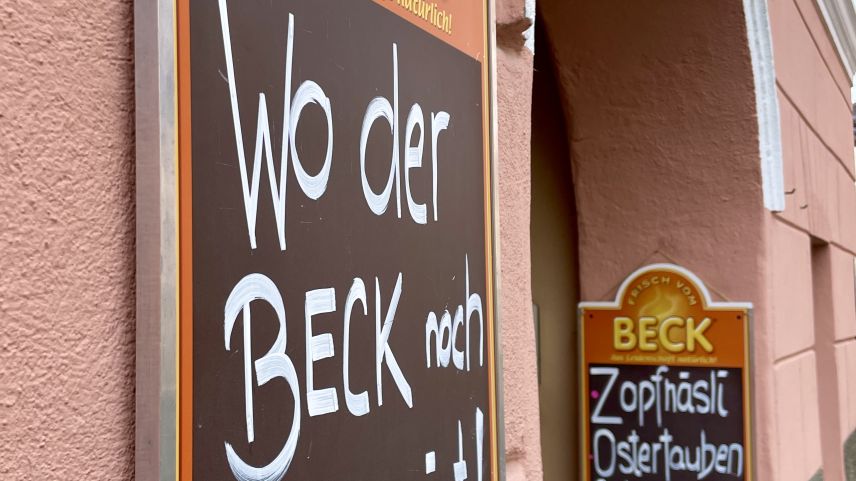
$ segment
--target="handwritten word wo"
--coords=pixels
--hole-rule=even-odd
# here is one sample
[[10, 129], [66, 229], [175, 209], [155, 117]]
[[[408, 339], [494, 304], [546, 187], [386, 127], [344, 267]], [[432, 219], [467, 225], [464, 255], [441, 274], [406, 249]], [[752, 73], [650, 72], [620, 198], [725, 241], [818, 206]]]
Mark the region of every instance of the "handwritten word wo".
[[[305, 80], [292, 96], [292, 87], [294, 44], [294, 15], [289, 13], [287, 36], [281, 148], [279, 162], [279, 177], [277, 181], [265, 93], [259, 93], [255, 147], [252, 168], [252, 178], [248, 177], [242, 127], [226, 1], [219, 0], [220, 18], [234, 131], [250, 245], [253, 250], [257, 247], [256, 228], [262, 157], [265, 157], [280, 249], [286, 251], [286, 193], [289, 159], [302, 192], [311, 200], [318, 200], [326, 191], [333, 161], [334, 127], [332, 120], [332, 103], [321, 85], [312, 80]], [[396, 193], [396, 216], [401, 219], [401, 174], [404, 170], [405, 195], [410, 216], [416, 224], [427, 224], [427, 203], [416, 202], [411, 191], [410, 170], [421, 167], [424, 149], [425, 121], [422, 107], [417, 102], [411, 106], [405, 124], [405, 142], [404, 167], [400, 165], [400, 134], [398, 63], [397, 45], [393, 43], [393, 100], [378, 95], [369, 102], [362, 122], [359, 151], [361, 172], [360, 177], [365, 200], [371, 211], [380, 217], [389, 207], [393, 185]], [[323, 110], [327, 126], [327, 146], [323, 165], [317, 174], [309, 174], [303, 166], [297, 150], [295, 139], [302, 112], [309, 105], [317, 105]], [[369, 184], [366, 174], [366, 147], [373, 127], [379, 119], [384, 119], [389, 125], [393, 138], [389, 176], [384, 188], [378, 193]], [[440, 133], [449, 127], [450, 116], [446, 111], [431, 113], [432, 169], [432, 204], [434, 221], [438, 221], [438, 171], [437, 144]], [[418, 126], [419, 133], [413, 146], [414, 132]]]

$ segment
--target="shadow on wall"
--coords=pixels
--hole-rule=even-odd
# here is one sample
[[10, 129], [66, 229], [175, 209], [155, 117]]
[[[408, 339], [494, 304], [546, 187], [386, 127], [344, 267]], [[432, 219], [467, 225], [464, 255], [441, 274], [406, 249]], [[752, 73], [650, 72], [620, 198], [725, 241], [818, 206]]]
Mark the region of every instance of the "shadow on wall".
[[552, 46], [543, 28], [537, 28], [533, 82], [531, 155], [532, 170], [531, 219], [532, 294], [534, 306], [539, 382], [542, 457], [545, 481], [576, 479], [579, 472], [578, 451], [579, 432], [577, 398], [577, 303], [579, 296], [577, 250], [577, 221], [575, 195], [562, 94], [560, 90]]

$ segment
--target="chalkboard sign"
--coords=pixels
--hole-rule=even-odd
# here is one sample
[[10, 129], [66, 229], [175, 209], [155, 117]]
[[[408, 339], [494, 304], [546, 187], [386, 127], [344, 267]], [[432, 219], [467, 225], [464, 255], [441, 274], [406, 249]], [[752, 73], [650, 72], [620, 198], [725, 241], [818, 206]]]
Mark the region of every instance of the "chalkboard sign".
[[629, 276], [620, 287], [615, 302], [584, 302], [580, 304], [581, 373], [582, 479], [587, 480], [753, 480], [752, 466], [749, 341], [748, 332], [751, 303], [713, 303], [704, 284], [686, 269], [670, 264], [657, 264], [640, 269]]
[[179, 71], [180, 333], [179, 466], [180, 480], [366, 480], [389, 479], [485, 480], [498, 478], [494, 337], [490, 58], [487, 2], [330, 0], [183, 0], [178, 3]]

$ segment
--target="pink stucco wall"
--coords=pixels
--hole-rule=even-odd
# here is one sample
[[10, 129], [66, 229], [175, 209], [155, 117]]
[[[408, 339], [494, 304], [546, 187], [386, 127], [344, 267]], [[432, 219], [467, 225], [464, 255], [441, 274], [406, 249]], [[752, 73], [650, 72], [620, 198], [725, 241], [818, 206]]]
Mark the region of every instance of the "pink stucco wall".
[[[787, 202], [784, 213], [767, 216], [773, 291], [771, 320], [774, 331], [772, 368], [776, 394], [773, 426], [776, 436], [774, 471], [778, 480], [805, 479], [822, 467], [825, 479], [842, 479], [842, 443], [856, 428], [856, 346], [856, 300], [854, 296], [854, 254], [856, 250], [856, 189], [854, 183], [854, 158], [849, 79], [813, 0], [779, 0], [769, 2], [769, 8], [781, 121]], [[826, 244], [820, 257], [818, 243]]]
[[74, 0], [8, 1], [0, 3], [0, 204], [0, 375], [0, 478], [22, 480], [67, 479], [112, 480], [132, 478], [134, 443], [134, 144], [132, 12], [131, 1], [83, 2]]

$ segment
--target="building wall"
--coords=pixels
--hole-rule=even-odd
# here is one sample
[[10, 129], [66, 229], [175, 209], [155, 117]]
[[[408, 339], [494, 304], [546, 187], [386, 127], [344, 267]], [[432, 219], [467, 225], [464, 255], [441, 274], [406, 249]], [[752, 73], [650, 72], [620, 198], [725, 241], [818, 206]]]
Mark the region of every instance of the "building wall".
[[[856, 429], [856, 307], [852, 259], [856, 250], [856, 200], [848, 80], [812, 0], [770, 0], [788, 198], [786, 211], [775, 216], [762, 209], [752, 78], [740, 1], [644, 3], [628, 0], [619, 8], [599, 2], [541, 0], [545, 28], [550, 30], [567, 109], [579, 215], [581, 295], [585, 300], [609, 299], [623, 276], [640, 265], [662, 259], [683, 264], [699, 274], [721, 299], [754, 301], [760, 480], [805, 480], [822, 464], [821, 439], [828, 400], [820, 395], [835, 386], [837, 434], [840, 443]], [[91, 4], [73, 0], [11, 0], [0, 5], [0, 222], [0, 447], [0, 473], [11, 479], [133, 479], [134, 445], [134, 146], [132, 2], [124, 0]], [[496, 0], [499, 164], [500, 304], [508, 480], [537, 480], [542, 478], [529, 246], [531, 53], [523, 47], [521, 32], [526, 27], [523, 0]], [[829, 284], [831, 308], [818, 307], [815, 277]], [[832, 342], [832, 366], [817, 351], [819, 338]]]
[[500, 274], [499, 279], [499, 320], [502, 345], [506, 469], [507, 481], [536, 481], [542, 479], [536, 354], [532, 307], [530, 236], [531, 169], [530, 164], [532, 81], [533, 55], [524, 47], [522, 33], [529, 24], [524, 15], [524, 0], [496, 0], [497, 46], [496, 50], [497, 68], [498, 173], [499, 223], [500, 244], [499, 249]]
[[611, 299], [620, 280], [635, 268], [654, 261], [673, 261], [694, 270], [722, 299], [751, 301], [756, 305], [753, 322], [756, 464], [760, 480], [808, 480], [824, 465], [825, 479], [843, 479], [841, 445], [853, 431], [854, 337], [856, 330], [853, 263], [856, 207], [849, 82], [813, 0], [773, 0], [769, 2], [781, 118], [787, 206], [781, 215], [763, 209], [754, 90], [742, 1], [666, 3], [622, 2], [620, 8], [595, 2], [543, 0], [539, 3], [564, 89], [579, 222], [581, 297], [586, 300]]
[[850, 82], [814, 0], [773, 0], [768, 2], [781, 122], [786, 198], [786, 211], [767, 217], [772, 289], [773, 367], [776, 396], [775, 410], [776, 444], [775, 479], [789, 480], [806, 479], [823, 466], [825, 479], [843, 479], [842, 444], [856, 428], [856, 385], [856, 300], [854, 296], [854, 254], [856, 250], [856, 208]]
[[134, 221], [134, 81], [132, 1], [12, 0], [0, 3], [0, 246], [0, 469], [0, 478], [23, 480], [68, 479], [112, 480], [133, 478], [135, 338], [134, 301], [135, 230]]
[[[645, 264], [661, 261], [680, 263], [699, 275], [720, 300], [754, 302], [753, 327], [756, 463], [759, 480], [810, 479], [820, 464], [816, 374], [813, 354], [805, 350], [813, 347], [813, 318], [811, 244], [773, 221], [763, 206], [754, 83], [742, 1], [692, 2], [600, 2], [541, 0], [540, 4], [565, 92], [578, 215], [581, 299], [609, 300], [626, 274]], [[797, 353], [778, 367], [783, 350]], [[781, 449], [801, 442], [799, 454]], [[778, 423], [786, 411], [791, 424]], [[838, 213], [838, 197], [828, 207]], [[846, 117], [839, 125], [849, 129]]]

